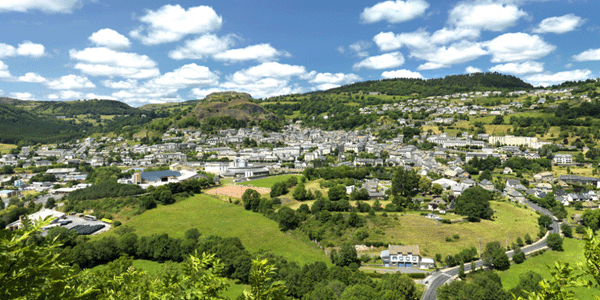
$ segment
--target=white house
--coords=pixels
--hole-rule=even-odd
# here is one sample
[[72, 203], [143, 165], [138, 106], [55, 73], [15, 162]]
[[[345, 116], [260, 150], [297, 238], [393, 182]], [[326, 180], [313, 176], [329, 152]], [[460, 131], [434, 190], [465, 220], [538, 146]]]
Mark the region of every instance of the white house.
[[384, 267], [393, 267], [416, 268], [427, 269], [434, 268], [434, 260], [430, 258], [424, 258], [420, 256], [419, 245], [413, 246], [389, 245], [387, 250], [381, 251], [381, 257]]

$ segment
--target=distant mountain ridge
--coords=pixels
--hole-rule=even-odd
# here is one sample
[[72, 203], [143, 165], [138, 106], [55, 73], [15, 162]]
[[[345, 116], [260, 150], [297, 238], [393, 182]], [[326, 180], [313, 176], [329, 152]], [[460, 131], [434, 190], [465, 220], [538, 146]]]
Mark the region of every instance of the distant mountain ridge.
[[535, 88], [530, 84], [525, 82], [519, 78], [514, 76], [488, 72], [489, 73], [478, 73], [459, 75], [450, 75], [443, 78], [430, 79], [402, 78], [387, 79], [359, 82], [324, 91], [313, 92], [315, 93], [344, 92], [359, 93], [378, 92], [384, 94], [391, 95], [408, 96], [413, 94], [417, 94], [422, 97], [442, 95], [474, 91], [482, 91], [491, 89], [508, 90], [526, 89], [527, 90]]

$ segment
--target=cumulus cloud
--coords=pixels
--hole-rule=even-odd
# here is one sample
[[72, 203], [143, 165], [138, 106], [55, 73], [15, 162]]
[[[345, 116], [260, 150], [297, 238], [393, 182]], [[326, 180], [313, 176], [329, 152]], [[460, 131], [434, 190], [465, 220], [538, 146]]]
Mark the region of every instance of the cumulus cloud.
[[37, 58], [44, 56], [45, 52], [45, 47], [41, 44], [32, 43], [31, 41], [24, 41], [21, 45], [20, 43], [18, 47], [15, 52], [19, 55], [24, 56], [28, 56], [32, 57]]
[[104, 47], [85, 48], [80, 51], [73, 49], [69, 51], [70, 58], [79, 61], [73, 68], [81, 70], [85, 74], [93, 76], [117, 76], [126, 78], [143, 79], [154, 77], [160, 75], [156, 62], [147, 56], [134, 53], [120, 52]]
[[283, 64], [276, 62], [266, 62], [259, 65], [238, 71], [231, 75], [226, 77], [227, 81], [219, 85], [219, 89], [224, 90], [235, 90], [249, 93], [256, 97], [267, 97], [284, 94], [296, 93], [300, 93], [308, 91], [307, 89], [290, 83], [292, 78], [307, 80], [315, 78], [316, 73], [312, 72], [307, 72], [304, 66]]
[[369, 55], [367, 51], [364, 51], [367, 49], [371, 47], [371, 43], [366, 41], [359, 41], [355, 43], [350, 45], [349, 48], [350, 49], [355, 52], [355, 54], [359, 57], [365, 57]]
[[418, 72], [414, 72], [406, 69], [402, 69], [400, 70], [390, 71], [386, 71], [382, 73], [382, 77], [385, 78], [412, 78], [423, 79], [423, 76]]
[[129, 79], [125, 81], [119, 81], [105, 80], [101, 82], [103, 86], [113, 89], [132, 89], [137, 87], [138, 85], [138, 81], [134, 79]]
[[539, 35], [531, 35], [519, 32], [520, 33], [509, 33], [501, 35], [490, 41], [484, 43], [487, 48], [492, 55], [492, 62], [496, 63], [505, 62], [519, 62], [538, 59], [547, 55], [556, 49], [556, 46], [546, 43]]
[[568, 14], [563, 16], [557, 17], [552, 17], [544, 19], [532, 32], [539, 33], [552, 33], [561, 34], [572, 31], [576, 29], [581, 26], [585, 22], [582, 18], [573, 14]]
[[121, 50], [129, 48], [132, 45], [128, 38], [114, 30], [109, 28], [104, 28], [94, 33], [88, 38], [91, 42], [97, 46], [106, 47], [110, 49], [117, 50]]
[[166, 5], [155, 11], [147, 10], [145, 15], [138, 19], [145, 24], [130, 32], [131, 37], [138, 39], [145, 45], [154, 45], [177, 41], [190, 34], [202, 34], [211, 32], [220, 29], [223, 21], [221, 16], [217, 15], [213, 8], [206, 6], [191, 7], [187, 10], [178, 5]]
[[222, 92], [223, 90], [219, 88], [212, 88], [204, 89], [198, 88], [194, 88], [190, 90], [189, 96], [196, 99], [202, 99], [206, 97], [208, 95], [212, 93], [218, 92]]
[[75, 75], [66, 75], [56, 79], [47, 82], [47, 86], [51, 89], [62, 90], [69, 90], [82, 89], [95, 88], [96, 86], [86, 77]]
[[575, 61], [581, 62], [586, 61], [596, 61], [600, 60], [600, 49], [590, 49], [588, 50], [583, 52], [572, 57]]
[[45, 47], [41, 44], [37, 44], [30, 41], [24, 41], [23, 43], [19, 44], [17, 48], [11, 45], [0, 43], [0, 58], [13, 57], [18, 55], [23, 56], [27, 56], [37, 58], [41, 57], [45, 55]]
[[85, 98], [88, 99], [95, 99], [112, 100], [118, 100], [114, 97], [109, 95], [100, 95], [93, 93], [87, 93], [86, 95], [85, 93]]
[[526, 77], [525, 81], [537, 86], [548, 86], [552, 85], [559, 84], [566, 81], [575, 81], [584, 80], [592, 78], [592, 72], [587, 69], [578, 69], [576, 70], [560, 72], [552, 74], [552, 73], [537, 74]]
[[392, 52], [376, 56], [372, 56], [365, 59], [358, 63], [354, 64], [353, 68], [357, 70], [362, 68], [373, 69], [386, 69], [398, 67], [404, 64], [405, 60], [403, 56], [400, 52]]
[[170, 52], [169, 52], [168, 56], [173, 59], [179, 60], [184, 59], [201, 59], [224, 51], [230, 48], [234, 43], [234, 36], [230, 35], [219, 37], [213, 34], [206, 34], [191, 40], [185, 41], [184, 45], [178, 47]]
[[363, 23], [373, 23], [381, 21], [386, 21], [390, 23], [398, 23], [408, 21], [421, 16], [424, 15], [425, 11], [429, 8], [430, 4], [423, 0], [397, 0], [395, 1], [386, 1], [378, 3], [374, 6], [365, 8], [360, 17]]
[[27, 92], [13, 92], [9, 95], [13, 98], [14, 98], [22, 100], [32, 100], [34, 99], [32, 94]]
[[10, 73], [10, 72], [7, 65], [4, 62], [0, 61], [0, 78], [11, 78], [12, 76]]
[[277, 78], [288, 79], [292, 77], [303, 77], [308, 74], [304, 66], [283, 64], [276, 62], [267, 62], [259, 65], [235, 72], [233, 75], [228, 77], [228, 80], [238, 83], [248, 83], [265, 78]]
[[309, 80], [309, 82], [315, 84], [318, 90], [325, 90], [335, 88], [345, 84], [349, 84], [355, 82], [360, 81], [361, 77], [355, 74], [349, 73], [351, 74], [337, 73], [333, 74], [331, 73], [317, 73], [313, 79]]
[[38, 10], [42, 11], [46, 13], [72, 13], [73, 10], [81, 6], [81, 0], [2, 0], [0, 3], [0, 12], [5, 11], [9, 11], [26, 12], [32, 10]]
[[431, 35], [430, 39], [432, 43], [439, 44], [445, 44], [450, 43], [456, 41], [467, 39], [468, 40], [473, 40], [479, 38], [480, 34], [479, 30], [471, 28], [442, 28]]
[[520, 75], [536, 73], [540, 73], [544, 71], [544, 63], [540, 62], [531, 61], [527, 61], [522, 63], [510, 63], [493, 66], [489, 70], [493, 72], [505, 73], [509, 74]]
[[147, 87], [156, 88], [158, 89], [163, 88], [171, 88], [178, 89], [196, 86], [205, 86], [218, 84], [219, 76], [210, 71], [208, 67], [202, 66], [192, 63], [183, 66], [171, 72], [166, 73], [159, 77], [152, 79], [144, 85]]
[[417, 51], [412, 51], [410, 57], [426, 60], [428, 63], [422, 65], [418, 67], [418, 70], [426, 70], [442, 68], [447, 68], [453, 65], [468, 62], [487, 54], [480, 43], [465, 41], [452, 44], [448, 46], [443, 46], [431, 49], [421, 49]]
[[227, 50], [213, 55], [213, 58], [220, 61], [234, 62], [249, 61], [247, 60], [265, 61], [274, 60], [281, 56], [289, 56], [289, 53], [283, 51], [279, 51], [274, 48], [269, 44], [259, 44], [246, 47], [247, 48], [233, 49]]
[[478, 73], [482, 73], [482, 70], [479, 68], [471, 66], [469, 66], [465, 68], [465, 73], [467, 74]]
[[27, 72], [26, 74], [17, 78], [17, 81], [23, 82], [38, 83], [42, 83], [47, 81], [45, 78], [38, 74], [33, 72]]
[[520, 18], [527, 16], [527, 13], [512, 4], [507, 4], [488, 2], [463, 2], [455, 6], [450, 12], [448, 22], [455, 27], [460, 28], [472, 28], [493, 31], [501, 31], [516, 24]]
[[413, 48], [424, 48], [430, 45], [431, 43], [429, 35], [426, 31], [422, 30], [417, 30], [419, 31], [405, 33], [395, 34], [392, 32], [382, 32], [374, 36], [373, 40], [378, 47], [382, 51], [391, 51], [396, 50], [404, 46], [407, 46]]

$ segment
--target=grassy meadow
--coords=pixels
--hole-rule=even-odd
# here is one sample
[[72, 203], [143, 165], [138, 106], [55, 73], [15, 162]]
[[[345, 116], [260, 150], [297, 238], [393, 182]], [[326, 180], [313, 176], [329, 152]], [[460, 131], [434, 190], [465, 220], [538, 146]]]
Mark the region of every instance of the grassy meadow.
[[9, 154], [11, 150], [17, 148], [17, 145], [11, 144], [4, 144], [0, 143], [0, 155], [5, 154]]
[[[550, 251], [546, 251], [544, 254], [529, 258], [523, 263], [519, 265], [512, 265], [509, 270], [505, 271], [499, 272], [504, 288], [507, 290], [516, 286], [519, 280], [519, 275], [529, 271], [533, 271], [540, 274], [544, 279], [551, 279], [550, 269], [548, 267], [553, 267], [555, 262], [559, 260], [568, 263], [575, 268], [578, 263], [585, 264], [584, 247], [586, 242], [578, 240], [565, 238], [563, 244], [564, 252]], [[593, 299], [593, 296], [600, 296], [600, 290], [583, 288], [573, 288], [576, 295], [576, 299]]]
[[298, 179], [296, 180], [300, 180], [301, 175], [295, 175], [287, 174], [285, 175], [281, 175], [265, 178], [239, 183], [237, 184], [241, 185], [258, 187], [271, 188], [275, 183], [285, 181], [292, 177], [294, 177]]
[[243, 244], [249, 251], [268, 250], [285, 257], [289, 260], [304, 264], [317, 261], [329, 262], [328, 258], [323, 251], [305, 237], [300, 235], [280, 232], [277, 222], [266, 218], [260, 214], [247, 211], [242, 207], [221, 201], [203, 193], [168, 206], [162, 206], [131, 218], [125, 225], [135, 228], [138, 235], [146, 235], [166, 233], [174, 237], [183, 237], [185, 231], [191, 228], [197, 228], [203, 236], [216, 235], [224, 237], [239, 237]]

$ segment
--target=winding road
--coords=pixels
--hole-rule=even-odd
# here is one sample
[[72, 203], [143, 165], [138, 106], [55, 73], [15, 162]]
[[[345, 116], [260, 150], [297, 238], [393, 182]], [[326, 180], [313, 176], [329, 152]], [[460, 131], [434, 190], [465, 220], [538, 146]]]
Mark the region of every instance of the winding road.
[[[459, 266], [455, 267], [442, 270], [435, 273], [426, 279], [427, 284], [426, 289], [421, 299], [424, 300], [436, 300], [437, 296], [436, 289], [454, 277], [458, 275]], [[560, 233], [559, 225], [555, 218], [550, 211], [530, 201], [525, 202], [534, 210], [551, 217], [553, 221], [553, 223], [549, 233]], [[547, 246], [546, 240], [547, 234], [544, 238], [531, 245], [529, 245], [521, 248], [523, 252], [527, 253], [539, 250]], [[480, 268], [484, 264], [482, 260], [475, 261], [476, 268]], [[469, 263], [464, 265], [465, 271], [469, 271], [471, 267]], [[506, 252], [509, 257], [512, 257], [514, 251], [510, 251]]]

